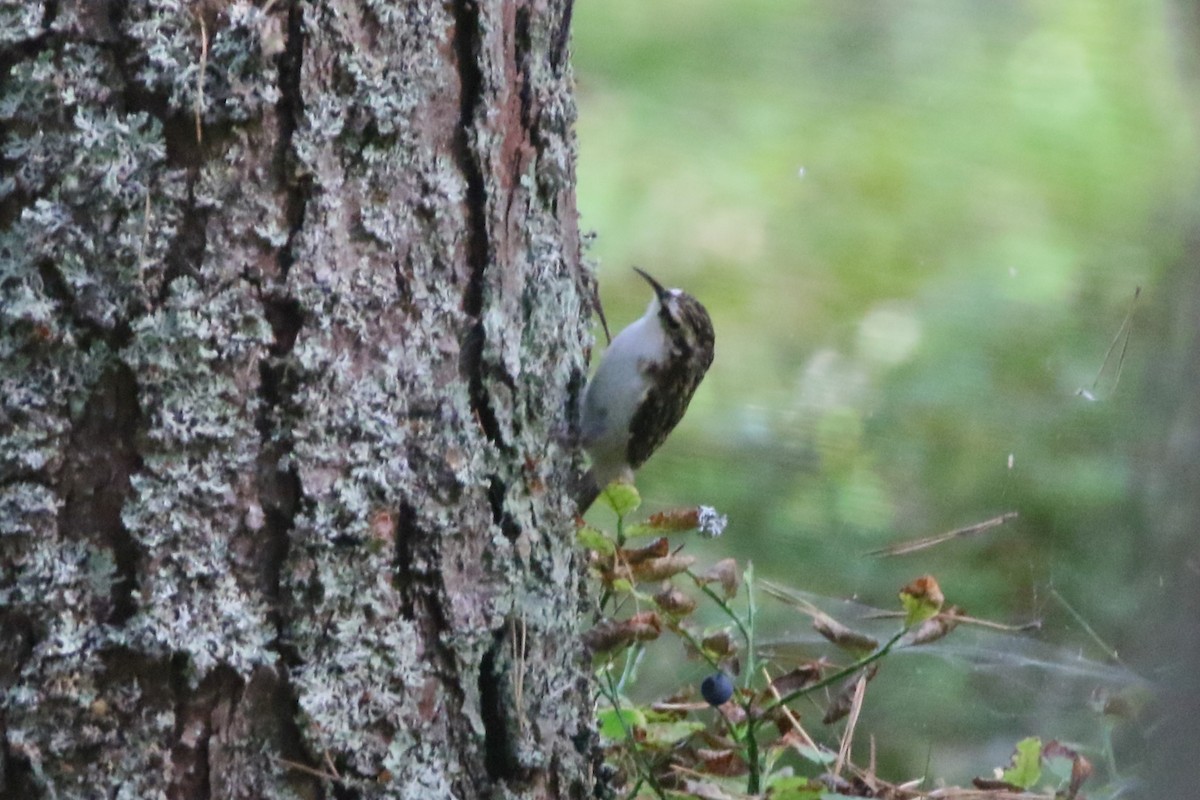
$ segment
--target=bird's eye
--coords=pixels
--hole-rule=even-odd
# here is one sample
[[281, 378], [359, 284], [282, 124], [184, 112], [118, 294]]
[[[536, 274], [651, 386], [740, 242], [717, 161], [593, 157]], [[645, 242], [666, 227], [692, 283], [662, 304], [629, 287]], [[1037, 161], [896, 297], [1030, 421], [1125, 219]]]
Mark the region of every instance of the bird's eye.
[[680, 323], [673, 314], [668, 311], [663, 314], [666, 325], [672, 330], [678, 330], [680, 327]]

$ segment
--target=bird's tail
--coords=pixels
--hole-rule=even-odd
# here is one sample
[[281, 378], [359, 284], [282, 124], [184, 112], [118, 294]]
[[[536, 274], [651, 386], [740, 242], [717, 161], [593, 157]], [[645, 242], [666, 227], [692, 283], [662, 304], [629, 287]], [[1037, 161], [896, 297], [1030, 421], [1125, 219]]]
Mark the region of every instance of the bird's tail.
[[587, 471], [577, 476], [571, 487], [571, 495], [575, 502], [578, 514], [582, 515], [586, 512], [599, 496], [601, 489], [593, 469], [589, 468]]

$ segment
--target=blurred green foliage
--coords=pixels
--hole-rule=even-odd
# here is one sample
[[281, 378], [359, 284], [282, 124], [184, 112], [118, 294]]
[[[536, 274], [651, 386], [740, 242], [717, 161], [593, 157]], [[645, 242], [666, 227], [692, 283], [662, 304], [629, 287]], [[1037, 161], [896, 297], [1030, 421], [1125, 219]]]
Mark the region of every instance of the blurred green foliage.
[[[650, 296], [628, 267], [635, 264], [706, 302], [717, 330], [717, 359], [678, 432], [638, 475], [648, 507], [703, 501], [730, 515], [730, 530], [708, 552], [754, 560], [765, 577], [826, 595], [855, 596], [891, 608], [898, 587], [922, 572], [934, 573], [951, 601], [979, 616], [1009, 620], [1045, 617], [1044, 639], [1078, 644], [1092, 659], [1106, 656], [1053, 597], [1052, 587], [1119, 651], [1134, 642], [1152, 580], [1137, 568], [1149, 543], [1135, 477], [1154, 457], [1163, 425], [1145, 412], [1145, 376], [1165, 346], [1161, 312], [1196, 219], [1198, 153], [1194, 95], [1181, 64], [1195, 43], [1175, 36], [1169, 4], [1152, 0], [1104, 6], [1082, 1], [853, 3], [838, 0], [608, 0], [576, 4], [573, 47], [580, 103], [578, 192], [583, 227], [599, 233], [590, 254], [600, 262], [601, 295], [613, 333], [640, 313]], [[954, 528], [1012, 509], [1020, 519], [980, 537], [893, 559], [866, 558], [865, 550]], [[1119, 384], [1121, 345], [1104, 361], [1140, 287]]]

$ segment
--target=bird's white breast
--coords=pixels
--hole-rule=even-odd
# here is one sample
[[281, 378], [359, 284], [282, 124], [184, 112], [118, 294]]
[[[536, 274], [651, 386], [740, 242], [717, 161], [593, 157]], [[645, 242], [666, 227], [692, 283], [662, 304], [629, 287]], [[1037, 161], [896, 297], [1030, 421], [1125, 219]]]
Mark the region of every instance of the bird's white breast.
[[647, 383], [645, 370], [648, 365], [660, 362], [665, 356], [668, 345], [658, 314], [658, 302], [653, 300], [645, 315], [624, 329], [613, 340], [603, 355], [596, 373], [588, 385], [585, 393], [581, 423], [583, 442], [593, 459], [593, 466], [602, 486], [625, 466], [629, 429], [632, 418], [644, 396]]

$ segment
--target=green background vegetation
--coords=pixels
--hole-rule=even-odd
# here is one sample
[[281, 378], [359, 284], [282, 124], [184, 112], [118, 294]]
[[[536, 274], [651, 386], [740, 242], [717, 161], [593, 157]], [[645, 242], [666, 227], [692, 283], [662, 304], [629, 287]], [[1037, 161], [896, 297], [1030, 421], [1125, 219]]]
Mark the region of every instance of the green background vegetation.
[[[730, 529], [703, 553], [754, 561], [759, 576], [812, 592], [894, 608], [898, 587], [924, 571], [936, 575], [949, 599], [978, 616], [1014, 622], [1043, 618], [1040, 639], [1102, 662], [1106, 655], [1054, 597], [1060, 594], [1137, 670], [1146, 675], [1155, 659], [1142, 653], [1144, 616], [1164, 582], [1143, 564], [1153, 547], [1144, 492], [1165, 424], [1148, 400], [1158, 358], [1178, 356], [1163, 321], [1195, 228], [1198, 154], [1194, 94], [1185, 59], [1194, 45], [1162, 2], [965, 2], [858, 3], [841, 0], [602, 0], [575, 6], [574, 59], [579, 83], [579, 198], [583, 227], [599, 234], [589, 253], [599, 262], [602, 299], [613, 333], [642, 312], [650, 293], [628, 267], [635, 264], [706, 302], [717, 330], [717, 359], [680, 429], [638, 476], [648, 509], [703, 501], [730, 515]], [[1017, 735], [1096, 737], [1096, 719], [1071, 722], [1058, 701], [1092, 689], [1066, 671], [984, 670], [951, 660], [885, 668], [866, 703], [883, 757], [909, 776], [925, 772], [960, 780], [1006, 758]], [[864, 557], [869, 549], [974, 523], [1012, 509], [1021, 519], [979, 538], [892, 560]], [[1116, 385], [1117, 354], [1100, 370], [1140, 285], [1123, 371]], [[784, 637], [805, 629], [804, 621], [779, 615], [768, 632]], [[1024, 704], [1049, 712], [1033, 722], [1013, 709]]]

